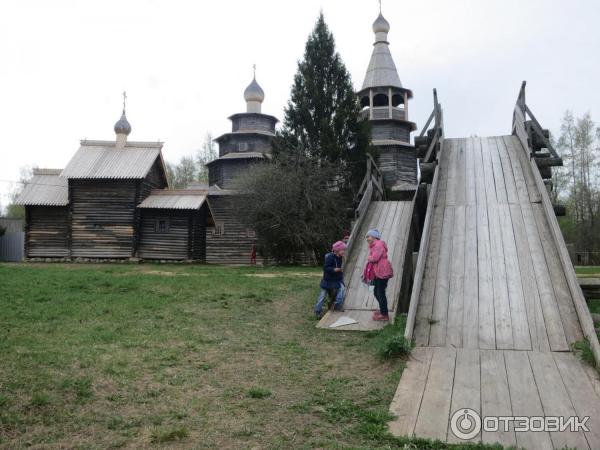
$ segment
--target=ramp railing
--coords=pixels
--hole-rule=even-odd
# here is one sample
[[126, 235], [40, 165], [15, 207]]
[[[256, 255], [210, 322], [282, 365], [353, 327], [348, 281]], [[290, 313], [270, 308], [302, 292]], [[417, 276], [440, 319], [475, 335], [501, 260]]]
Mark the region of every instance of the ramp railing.
[[354, 213], [354, 218], [348, 245], [346, 252], [348, 256], [350, 255], [358, 234], [367, 212], [373, 197], [377, 200], [385, 200], [385, 191], [383, 181], [383, 175], [371, 155], [367, 153], [367, 166], [365, 176], [357, 193], [355, 199], [359, 201]]
[[417, 149], [417, 156], [420, 160], [421, 163], [430, 163], [435, 160], [436, 153], [439, 148], [444, 135], [443, 122], [443, 111], [441, 105], [438, 100], [437, 90], [433, 88], [433, 93], [434, 107], [427, 121], [421, 131], [418, 137], [415, 137], [415, 146]]
[[[419, 247], [418, 256], [408, 308], [407, 320], [405, 328], [405, 339], [412, 340], [421, 289], [425, 272], [425, 264], [429, 247], [435, 201], [437, 190], [439, 173], [438, 166], [438, 157], [442, 147], [444, 137], [443, 118], [443, 110], [440, 103], [439, 104], [436, 88], [433, 92], [434, 102], [434, 108], [419, 137], [415, 138], [415, 146], [417, 146], [417, 155], [420, 159], [421, 183], [432, 183], [428, 193], [428, 198]], [[433, 122], [433, 128], [428, 129]]]
[[543, 129], [527, 104], [525, 95], [526, 81], [523, 81], [519, 92], [513, 114], [512, 129], [512, 134], [517, 136], [525, 149], [529, 150], [529, 154], [530, 158], [534, 158], [542, 176], [545, 179], [551, 178], [551, 166], [563, 166], [562, 158], [559, 156], [549, 140], [549, 130]]

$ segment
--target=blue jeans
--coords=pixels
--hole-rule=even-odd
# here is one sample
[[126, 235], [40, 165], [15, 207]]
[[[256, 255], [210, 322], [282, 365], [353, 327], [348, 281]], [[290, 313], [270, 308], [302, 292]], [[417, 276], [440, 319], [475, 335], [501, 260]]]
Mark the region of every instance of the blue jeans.
[[[328, 291], [327, 289], [321, 289], [317, 302], [314, 308], [315, 314], [321, 314], [323, 305], [327, 297]], [[345, 287], [343, 282], [337, 292], [335, 304], [336, 307], [340, 307], [343, 305], [345, 293]]]
[[374, 295], [377, 300], [379, 304], [381, 315], [388, 315], [388, 303], [386, 295], [386, 290], [388, 283], [388, 279], [380, 279], [376, 278], [374, 281]]

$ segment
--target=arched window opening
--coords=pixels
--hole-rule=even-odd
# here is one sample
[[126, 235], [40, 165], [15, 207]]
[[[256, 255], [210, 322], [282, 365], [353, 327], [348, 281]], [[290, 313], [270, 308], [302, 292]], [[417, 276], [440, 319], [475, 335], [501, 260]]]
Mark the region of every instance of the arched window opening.
[[388, 96], [384, 94], [376, 94], [373, 98], [373, 106], [376, 107], [382, 107], [389, 106]]
[[404, 106], [404, 96], [399, 94], [394, 94], [392, 97], [392, 106], [397, 107], [401, 105]]

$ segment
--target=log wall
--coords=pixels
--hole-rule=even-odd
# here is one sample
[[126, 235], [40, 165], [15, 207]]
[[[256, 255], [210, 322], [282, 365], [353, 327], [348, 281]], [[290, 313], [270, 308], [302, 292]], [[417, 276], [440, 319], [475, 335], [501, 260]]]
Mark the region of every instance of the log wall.
[[265, 153], [271, 151], [271, 137], [259, 134], [253, 135], [229, 135], [222, 138], [219, 142], [219, 153], [221, 157], [229, 153], [246, 152], [261, 152]]
[[222, 264], [249, 264], [252, 250], [252, 245], [257, 243], [256, 237], [249, 237], [247, 228], [238, 212], [235, 206], [233, 196], [218, 195], [209, 197], [214, 220], [218, 224], [223, 223], [223, 234], [219, 235], [215, 235], [212, 228], [207, 229], [206, 260], [209, 263]]
[[26, 206], [27, 223], [26, 228], [26, 255], [28, 258], [49, 257], [67, 257], [69, 253], [67, 237], [68, 237], [68, 208], [64, 206]]
[[414, 147], [402, 146], [385, 146], [380, 148], [380, 154], [378, 160], [378, 165], [384, 177], [384, 182], [386, 187], [391, 187], [400, 182], [412, 184], [416, 186], [417, 180], [417, 164], [416, 151]]
[[[157, 209], [145, 209], [141, 211], [141, 219], [140, 240], [138, 253], [140, 258], [145, 259], [161, 259], [184, 260], [189, 259], [190, 219], [192, 216], [192, 211], [163, 210]], [[168, 230], [164, 232], [160, 232], [156, 230], [158, 220], [165, 220], [168, 226]]]
[[139, 182], [134, 180], [70, 180], [69, 184], [71, 208], [71, 256], [87, 258], [128, 258], [133, 256], [134, 246], [134, 228], [136, 205], [136, 196], [139, 196]]
[[397, 140], [405, 142], [410, 142], [410, 125], [389, 121], [371, 121], [371, 130], [372, 140]]
[[243, 174], [247, 173], [252, 164], [256, 164], [261, 159], [243, 159], [239, 160], [219, 161], [209, 165], [209, 182], [211, 186], [215, 184], [224, 189], [230, 189], [235, 187], [235, 182], [236, 178]]

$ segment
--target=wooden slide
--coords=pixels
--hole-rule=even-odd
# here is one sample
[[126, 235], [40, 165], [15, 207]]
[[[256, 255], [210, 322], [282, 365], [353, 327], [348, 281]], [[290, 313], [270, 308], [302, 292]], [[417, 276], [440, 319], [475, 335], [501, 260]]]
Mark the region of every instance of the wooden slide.
[[[388, 244], [388, 256], [392, 264], [395, 275], [389, 282], [387, 292], [390, 315], [390, 320], [393, 321], [398, 307], [398, 299], [402, 285], [402, 279], [407, 253], [412, 257], [412, 251], [407, 252], [414, 205], [414, 200], [409, 201], [375, 201], [371, 202], [362, 221], [357, 227], [352, 236], [353, 243], [347, 255], [344, 265], [344, 279], [347, 289], [343, 312], [327, 312], [317, 326], [321, 328], [330, 328], [334, 330], [371, 330], [383, 327], [386, 323], [376, 322], [371, 319], [373, 312], [378, 309], [378, 303], [366, 285], [361, 282], [361, 275], [367, 260], [368, 248], [364, 238], [369, 229], [376, 228], [382, 233], [382, 239]], [[358, 323], [349, 325], [332, 327], [341, 317], [353, 319]]]
[[478, 138], [444, 139], [429, 201], [405, 336], [415, 341], [415, 347], [390, 409], [398, 417], [389, 425], [392, 433], [461, 442], [451, 428], [453, 413], [469, 408], [481, 416], [551, 416], [588, 418], [586, 425], [589, 431], [515, 431], [514, 423], [506, 430], [479, 430], [470, 440], [534, 449], [569, 448], [600, 449], [600, 385], [597, 372], [571, 352], [573, 344], [587, 340], [597, 357], [599, 346], [590, 315], [580, 290], [546, 189], [535, 161], [516, 130], [516, 135]]

